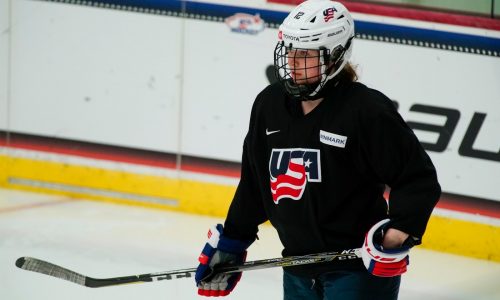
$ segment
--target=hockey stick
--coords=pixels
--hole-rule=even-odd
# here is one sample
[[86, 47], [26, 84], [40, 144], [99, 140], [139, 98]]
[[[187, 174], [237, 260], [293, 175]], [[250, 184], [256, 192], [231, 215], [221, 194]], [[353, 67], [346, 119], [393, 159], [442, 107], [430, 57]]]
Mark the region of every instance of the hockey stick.
[[[36, 258], [26, 257], [21, 257], [16, 260], [16, 266], [25, 270], [41, 273], [88, 287], [94, 288], [124, 284], [133, 283], [149, 282], [161, 280], [169, 280], [181, 278], [190, 278], [196, 272], [196, 268], [183, 269], [170, 271], [129, 276], [108, 278], [94, 278], [83, 275], [48, 262]], [[308, 255], [250, 261], [244, 263], [239, 265], [223, 266], [216, 266], [213, 270], [212, 275], [220, 273], [232, 273], [245, 271], [278, 267], [286, 267], [327, 262], [338, 260], [348, 260], [360, 258], [359, 248], [334, 252], [328, 252]]]

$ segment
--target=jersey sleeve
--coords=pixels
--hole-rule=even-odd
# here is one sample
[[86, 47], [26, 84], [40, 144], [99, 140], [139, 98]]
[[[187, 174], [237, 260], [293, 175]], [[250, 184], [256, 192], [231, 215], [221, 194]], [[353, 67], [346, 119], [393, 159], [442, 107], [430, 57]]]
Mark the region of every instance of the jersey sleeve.
[[390, 186], [389, 207], [389, 216], [393, 222], [391, 226], [415, 237], [421, 240], [433, 209], [439, 199], [441, 191], [434, 165], [413, 132], [399, 114], [390, 100], [381, 94], [376, 93], [373, 100], [376, 104], [368, 109], [363, 109], [359, 115], [361, 155], [366, 171], [380, 183]]
[[241, 175], [239, 183], [229, 209], [225, 222], [225, 228], [224, 232], [228, 237], [237, 239], [246, 240], [255, 239], [258, 231], [258, 226], [268, 219], [264, 209], [263, 203], [258, 184], [258, 177], [255, 168], [257, 157], [255, 152], [257, 148], [256, 146], [257, 124], [258, 98], [252, 108], [249, 129], [244, 141], [242, 158]]

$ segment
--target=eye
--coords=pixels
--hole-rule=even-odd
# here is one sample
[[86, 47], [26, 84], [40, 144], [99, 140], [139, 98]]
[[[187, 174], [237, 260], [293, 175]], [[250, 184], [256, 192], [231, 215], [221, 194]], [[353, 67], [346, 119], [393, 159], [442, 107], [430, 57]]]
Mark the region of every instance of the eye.
[[304, 50], [298, 50], [296, 54], [296, 57], [301, 57], [301, 58], [309, 56], [308, 55], [308, 51]]

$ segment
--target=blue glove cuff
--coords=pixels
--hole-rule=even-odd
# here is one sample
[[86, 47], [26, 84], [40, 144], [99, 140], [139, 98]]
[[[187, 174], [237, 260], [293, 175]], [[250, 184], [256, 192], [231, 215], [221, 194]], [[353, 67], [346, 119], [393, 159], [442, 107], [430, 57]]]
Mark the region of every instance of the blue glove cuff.
[[245, 241], [241, 240], [233, 239], [226, 237], [222, 234], [218, 243], [217, 249], [221, 251], [233, 254], [240, 254], [244, 253], [249, 246], [255, 241], [253, 240], [247, 240]]

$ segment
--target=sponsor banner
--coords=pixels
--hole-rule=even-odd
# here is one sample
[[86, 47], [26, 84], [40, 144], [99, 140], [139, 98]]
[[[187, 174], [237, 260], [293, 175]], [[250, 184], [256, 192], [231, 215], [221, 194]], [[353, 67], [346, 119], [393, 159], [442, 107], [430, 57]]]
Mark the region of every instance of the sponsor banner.
[[233, 32], [249, 34], [257, 34], [265, 29], [265, 23], [263, 19], [261, 19], [259, 14], [254, 15], [242, 13], [237, 13], [225, 19], [226, 24]]

